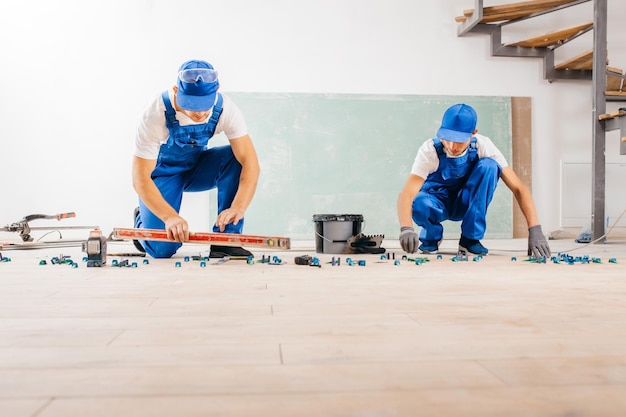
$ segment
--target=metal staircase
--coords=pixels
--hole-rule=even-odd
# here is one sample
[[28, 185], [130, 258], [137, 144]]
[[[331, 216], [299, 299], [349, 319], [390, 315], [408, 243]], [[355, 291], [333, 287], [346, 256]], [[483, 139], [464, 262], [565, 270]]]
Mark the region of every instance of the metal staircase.
[[[475, 0], [474, 8], [463, 11], [463, 16], [457, 17], [456, 21], [460, 23], [457, 34], [461, 36], [471, 33], [481, 33], [490, 35], [492, 56], [543, 58], [544, 79], [552, 82], [561, 79], [591, 80], [593, 85], [592, 122], [592, 242], [601, 241], [605, 233], [605, 179], [606, 175], [605, 156], [605, 132], [613, 130], [621, 130], [620, 155], [626, 155], [626, 111], [621, 110], [606, 114], [606, 102], [611, 101], [626, 101], [626, 77], [621, 70], [607, 66], [607, 0], [537, 0], [487, 7], [483, 7], [483, 0]], [[593, 1], [593, 20], [568, 28], [522, 41], [502, 44], [502, 30], [505, 26], [581, 4]], [[555, 50], [593, 29], [593, 49], [555, 66]]]

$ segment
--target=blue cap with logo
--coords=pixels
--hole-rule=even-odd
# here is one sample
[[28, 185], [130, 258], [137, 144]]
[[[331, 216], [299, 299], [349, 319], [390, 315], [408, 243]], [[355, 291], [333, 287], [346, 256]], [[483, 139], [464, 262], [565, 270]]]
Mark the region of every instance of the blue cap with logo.
[[447, 109], [444, 114], [441, 126], [437, 132], [437, 137], [444, 140], [461, 143], [469, 140], [472, 136], [476, 128], [477, 122], [477, 115], [475, 110], [470, 106], [466, 104], [455, 104]]
[[176, 95], [176, 100], [179, 107], [186, 110], [201, 112], [211, 109], [215, 103], [219, 83], [216, 70], [208, 62], [200, 60], [189, 60], [182, 64], [179, 69], [177, 83], [178, 91]]

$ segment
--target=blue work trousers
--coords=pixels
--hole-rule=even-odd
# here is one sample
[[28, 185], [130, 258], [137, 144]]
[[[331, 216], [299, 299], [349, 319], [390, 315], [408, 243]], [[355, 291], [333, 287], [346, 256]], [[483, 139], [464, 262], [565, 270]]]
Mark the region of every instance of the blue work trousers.
[[[196, 192], [209, 190], [217, 187], [217, 197], [218, 213], [230, 207], [237, 191], [242, 167], [235, 157], [230, 146], [226, 145], [203, 150], [192, 167], [185, 171], [163, 165], [157, 165], [153, 173], [152, 178], [163, 197], [178, 213], [182, 202], [183, 192]], [[169, 258], [181, 247], [183, 243], [173, 242], [140, 241], [147, 253], [154, 258]], [[135, 227], [153, 229], [164, 229], [164, 222], [152, 213], [140, 199], [139, 203], [140, 213], [136, 221]], [[224, 233], [241, 233], [244, 222], [242, 218], [237, 225], [231, 223], [226, 226]], [[213, 226], [213, 232], [219, 232], [219, 227]]]
[[461, 234], [467, 238], [479, 240], [483, 238], [486, 230], [486, 219], [487, 209], [493, 197], [501, 172], [501, 166], [491, 158], [482, 158], [476, 162], [465, 183], [449, 187], [423, 187], [428, 191], [420, 191], [414, 200], [412, 206], [412, 217], [414, 222], [422, 228], [419, 239], [423, 241], [439, 242], [443, 236], [443, 227], [441, 222], [446, 220], [461, 221]]

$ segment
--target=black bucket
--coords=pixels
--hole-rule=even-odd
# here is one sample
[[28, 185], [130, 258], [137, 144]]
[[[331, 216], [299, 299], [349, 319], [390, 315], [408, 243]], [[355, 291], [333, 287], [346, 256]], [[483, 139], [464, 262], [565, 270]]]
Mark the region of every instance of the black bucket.
[[312, 216], [315, 223], [316, 252], [320, 253], [341, 254], [345, 252], [348, 239], [360, 233], [362, 228], [363, 219], [363, 215], [357, 214], [317, 214]]

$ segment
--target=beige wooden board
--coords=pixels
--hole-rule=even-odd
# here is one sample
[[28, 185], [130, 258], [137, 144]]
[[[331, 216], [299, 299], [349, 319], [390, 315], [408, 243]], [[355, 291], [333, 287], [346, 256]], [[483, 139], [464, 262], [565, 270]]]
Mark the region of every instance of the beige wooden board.
[[582, 31], [593, 26], [593, 20], [579, 25], [546, 34], [528, 39], [507, 44], [507, 46], [534, 47], [545, 47], [553, 45], [561, 44], [561, 43]]
[[[532, 191], [532, 101], [530, 97], [511, 97], [512, 125], [512, 147], [511, 166], [525, 185]], [[528, 236], [528, 227], [524, 216], [516, 200], [514, 200], [513, 209], [513, 238], [522, 238]]]

